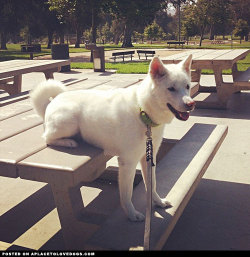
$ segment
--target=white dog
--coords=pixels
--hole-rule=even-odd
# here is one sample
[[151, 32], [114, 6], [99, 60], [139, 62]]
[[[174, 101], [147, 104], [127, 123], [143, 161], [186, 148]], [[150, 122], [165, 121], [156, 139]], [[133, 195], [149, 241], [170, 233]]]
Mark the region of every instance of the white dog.
[[[60, 81], [50, 80], [42, 83], [31, 92], [31, 97], [34, 107], [39, 115], [44, 119], [45, 129], [43, 136], [47, 144], [68, 147], [77, 147], [77, 142], [70, 138], [79, 132], [85, 141], [103, 149], [107, 154], [118, 156], [119, 170], [119, 181], [120, 199], [122, 207], [130, 220], [135, 221], [140, 221], [144, 220], [144, 215], [136, 210], [131, 200], [133, 188], [133, 182], [137, 165], [139, 161], [141, 162], [143, 178], [145, 183], [146, 173], [146, 160], [145, 155], [146, 127], [140, 114], [142, 109], [147, 116], [147, 121], [151, 122], [155, 125], [152, 129], [152, 135], [154, 154], [153, 158], [156, 159], [156, 154], [161, 144], [164, 127], [164, 124], [171, 122], [174, 117], [183, 120], [187, 120], [189, 116], [189, 111], [193, 110], [195, 103], [190, 96], [190, 68], [192, 60], [192, 54], [187, 58], [178, 64], [164, 65], [158, 57], [154, 57], [151, 61], [148, 74], [141, 84], [124, 89], [102, 90], [87, 90], [67, 91]], [[153, 168], [152, 179], [153, 201], [157, 206], [165, 207], [170, 204], [165, 199], [161, 199], [156, 191], [155, 168]]]

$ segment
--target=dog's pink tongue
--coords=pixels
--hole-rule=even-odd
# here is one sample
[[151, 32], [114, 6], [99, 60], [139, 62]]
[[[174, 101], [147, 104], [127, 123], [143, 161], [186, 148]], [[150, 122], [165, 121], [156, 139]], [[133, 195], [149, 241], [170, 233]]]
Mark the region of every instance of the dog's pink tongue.
[[187, 112], [181, 112], [179, 113], [181, 118], [181, 119], [185, 121], [188, 120], [189, 116], [189, 113]]

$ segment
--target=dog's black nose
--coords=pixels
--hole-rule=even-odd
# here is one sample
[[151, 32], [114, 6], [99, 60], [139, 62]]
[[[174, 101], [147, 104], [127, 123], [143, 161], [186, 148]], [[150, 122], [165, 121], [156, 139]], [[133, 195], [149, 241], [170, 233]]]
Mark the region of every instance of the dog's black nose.
[[195, 101], [191, 101], [187, 103], [186, 104], [190, 110], [193, 110], [195, 107], [195, 103], [196, 105]]

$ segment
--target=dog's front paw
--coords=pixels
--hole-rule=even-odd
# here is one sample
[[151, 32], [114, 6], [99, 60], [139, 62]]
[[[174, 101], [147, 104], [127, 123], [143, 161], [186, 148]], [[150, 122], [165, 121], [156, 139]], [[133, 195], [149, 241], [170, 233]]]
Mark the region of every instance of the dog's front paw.
[[162, 208], [171, 207], [172, 207], [171, 203], [166, 200], [167, 199], [161, 198], [156, 198], [158, 199], [154, 199], [154, 201], [155, 205], [156, 205]]
[[132, 211], [134, 212], [128, 214], [128, 217], [130, 221], [136, 222], [140, 222], [145, 220], [145, 216], [141, 213], [135, 210], [136, 211]]

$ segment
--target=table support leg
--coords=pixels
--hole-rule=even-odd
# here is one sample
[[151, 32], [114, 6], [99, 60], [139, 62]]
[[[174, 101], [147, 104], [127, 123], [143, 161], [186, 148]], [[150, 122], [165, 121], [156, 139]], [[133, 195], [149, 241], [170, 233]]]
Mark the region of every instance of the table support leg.
[[53, 73], [55, 72], [59, 72], [60, 68], [54, 68], [56, 69], [52, 69], [44, 71], [44, 74], [46, 78], [46, 80], [50, 79], [54, 79], [54, 77]]
[[191, 72], [191, 81], [194, 82], [199, 82], [200, 81], [201, 73], [201, 69], [197, 69]]
[[227, 83], [223, 82], [222, 70], [219, 66], [214, 68], [215, 82], [216, 82], [217, 96], [222, 108], [226, 108], [227, 104], [228, 101], [232, 94], [238, 91], [238, 88], [233, 85], [235, 84], [231, 83]]
[[22, 75], [18, 75], [13, 77], [5, 79], [4, 81], [0, 81], [0, 89], [2, 89], [6, 91], [9, 95], [13, 95], [21, 93], [22, 77]]
[[53, 194], [59, 217], [62, 229], [63, 236], [65, 245], [65, 250], [83, 250], [84, 248], [85, 241], [97, 230], [98, 226], [94, 224], [85, 223], [80, 220], [81, 212], [79, 211], [83, 208], [83, 204], [80, 191], [80, 187], [72, 187], [65, 185], [61, 183], [51, 185]]

